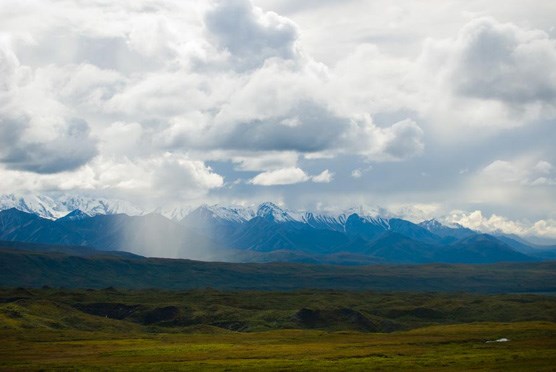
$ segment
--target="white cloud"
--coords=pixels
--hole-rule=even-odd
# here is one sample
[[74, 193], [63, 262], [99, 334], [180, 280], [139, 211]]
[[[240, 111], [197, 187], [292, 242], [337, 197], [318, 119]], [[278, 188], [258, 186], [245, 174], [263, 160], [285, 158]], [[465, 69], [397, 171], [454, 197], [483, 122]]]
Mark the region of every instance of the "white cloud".
[[353, 171], [352, 169], [351, 176], [354, 178], [361, 178], [362, 176], [362, 170], [360, 169], [354, 169]]
[[[233, 155], [231, 158], [233, 163], [237, 165], [237, 169], [243, 171], [252, 171], [275, 170], [283, 168], [291, 168], [296, 166], [298, 161], [298, 154], [291, 151], [277, 151], [273, 152], [258, 153], [256, 157], [249, 153]], [[228, 154], [223, 156], [229, 156]]]
[[534, 167], [533, 170], [538, 172], [542, 174], [549, 174], [552, 172], [553, 168], [552, 164], [544, 160], [540, 160]]
[[491, 179], [497, 182], [501, 181], [504, 182], [513, 182], [521, 180], [522, 176], [523, 176], [521, 171], [515, 165], [508, 161], [499, 160], [495, 160], [483, 169], [482, 173]]
[[471, 20], [461, 29], [455, 38], [447, 39], [428, 39], [418, 61], [420, 70], [426, 80], [428, 91], [423, 92], [426, 98], [420, 110], [441, 124], [454, 123], [465, 126], [497, 127], [504, 128], [522, 125], [537, 119], [553, 117], [556, 113], [556, 74], [552, 66], [556, 64], [556, 42], [546, 33], [540, 30], [528, 30], [509, 23], [501, 23], [492, 18], [483, 17]]
[[249, 0], [223, 0], [215, 2], [213, 8], [206, 13], [204, 20], [209, 34], [213, 36], [218, 46], [230, 54], [233, 63], [240, 69], [258, 68], [266, 59], [275, 57], [285, 59], [293, 59], [296, 55], [295, 43], [298, 37], [297, 27], [292, 21], [273, 12], [265, 12], [261, 9], [253, 6]]
[[423, 131], [414, 121], [407, 119], [394, 123], [392, 126], [384, 128], [376, 126], [369, 115], [362, 115], [350, 121], [351, 128], [343, 136], [343, 146], [342, 150], [345, 152], [355, 152], [365, 157], [369, 160], [378, 161], [385, 161], [404, 160], [420, 154], [424, 151]]
[[267, 186], [280, 185], [287, 185], [305, 182], [311, 178], [301, 169], [296, 167], [292, 167], [290, 168], [286, 168], [270, 171], [264, 172], [259, 174], [249, 181], [253, 185]]
[[327, 169], [315, 176], [311, 177], [311, 180], [316, 183], [330, 183], [334, 178], [334, 173], [331, 172]]
[[536, 102], [553, 102], [556, 97], [556, 73], [553, 68], [556, 63], [556, 43], [543, 31], [522, 29], [511, 23], [501, 23], [491, 18], [479, 18], [471, 21], [461, 29], [455, 42], [453, 52], [457, 59], [449, 77], [453, 80], [454, 88], [458, 93], [473, 97], [499, 100], [510, 104]]
[[317, 175], [311, 176], [301, 169], [297, 167], [290, 167], [288, 168], [283, 168], [260, 173], [249, 181], [250, 184], [264, 186], [284, 185], [288, 185], [307, 182], [307, 181], [311, 181], [315, 183], [328, 183], [332, 182], [334, 178], [334, 174], [327, 169]]
[[533, 223], [518, 221], [514, 221], [504, 217], [494, 214], [487, 217], [480, 210], [476, 210], [472, 212], [454, 211], [445, 218], [446, 222], [451, 223], [456, 223], [469, 228], [480, 231], [490, 233], [499, 233], [514, 234], [522, 236], [539, 236], [543, 237], [556, 238], [556, 220], [539, 220]]
[[556, 184], [556, 175], [551, 164], [547, 161], [541, 160], [536, 163], [529, 159], [518, 159], [513, 161], [495, 160], [484, 168], [478, 178], [490, 184], [499, 184], [503, 183], [512, 184], [519, 184], [523, 186], [533, 186], [552, 185]]
[[141, 205], [151, 203], [158, 205], [163, 205], [168, 202], [173, 203], [203, 197], [209, 190], [219, 188], [224, 185], [223, 177], [215, 172], [200, 161], [189, 159], [183, 155], [166, 153], [161, 156], [130, 160], [126, 157], [97, 157], [87, 164], [73, 171], [66, 171], [56, 174], [43, 174], [0, 168], [0, 190], [5, 193], [52, 191], [60, 190], [65, 191], [85, 191], [102, 195], [108, 194], [133, 200]]
[[[363, 184], [337, 179], [327, 187], [336, 194], [312, 194], [312, 198], [334, 199], [346, 189], [346, 201], [382, 198], [418, 204], [448, 200], [453, 204], [491, 206], [514, 209], [549, 220], [554, 209], [554, 146], [548, 142], [555, 130], [547, 124], [556, 117], [555, 36], [550, 2], [534, 1], [528, 4], [443, 2], [436, 0], [424, 4], [353, 1], [303, 4], [273, 0], [196, 2], [159, 0], [111, 2], [48, 1], [31, 3], [8, 0], [0, 3], [0, 169], [9, 179], [1, 180], [6, 187], [39, 190], [101, 190], [106, 193], [130, 192], [170, 199], [196, 196], [235, 200], [252, 191], [258, 199], [306, 200], [310, 183], [296, 188], [301, 194], [255, 187], [245, 180], [230, 189], [218, 187], [223, 180], [243, 178], [242, 172], [257, 171], [261, 179], [277, 177], [276, 172], [284, 171], [289, 181], [330, 180], [347, 165], [355, 177], [365, 174], [367, 164], [373, 163], [377, 181], [364, 190], [354, 190]], [[447, 179], [452, 166], [467, 171], [458, 185]], [[309, 175], [301, 169], [327, 169], [326, 175]], [[430, 168], [432, 157], [441, 157], [437, 172]], [[512, 155], [503, 148], [513, 141]], [[165, 181], [156, 184], [153, 173]], [[208, 168], [212, 161], [219, 174]]]

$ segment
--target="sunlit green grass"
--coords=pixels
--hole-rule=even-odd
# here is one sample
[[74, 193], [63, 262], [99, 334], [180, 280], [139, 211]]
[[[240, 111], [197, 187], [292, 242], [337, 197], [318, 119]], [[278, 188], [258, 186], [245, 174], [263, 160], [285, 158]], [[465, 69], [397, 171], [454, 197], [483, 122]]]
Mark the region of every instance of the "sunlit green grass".
[[[442, 293], [398, 293], [326, 291], [272, 292], [254, 291], [232, 292], [208, 290], [180, 291], [66, 290], [44, 289], [0, 289], [0, 370], [151, 370], [317, 370], [500, 370], [531, 371], [556, 370], [556, 298], [531, 295], [490, 295]], [[119, 304], [136, 309], [122, 318], [93, 314], [82, 310], [82, 304]], [[363, 332], [365, 324], [347, 317], [338, 317], [343, 309], [348, 309], [375, 323], [397, 326], [397, 332], [383, 333], [379, 330]], [[155, 309], [174, 305], [180, 313], [175, 319], [146, 323], [145, 316]], [[322, 321], [316, 324], [302, 323], [297, 314], [303, 308], [321, 311]], [[230, 322], [240, 322], [245, 325], [242, 332], [233, 332], [229, 326]], [[508, 337], [509, 343], [485, 342]]]
[[[240, 333], [225, 331], [209, 334], [151, 334], [134, 331], [127, 335], [123, 332], [105, 333], [77, 331], [35, 331], [28, 333], [13, 330], [2, 332], [2, 348], [0, 352], [0, 368], [7, 370], [73, 369], [82, 370], [190, 370], [194, 369], [215, 370], [258, 370], [262, 369], [289, 370], [398, 370], [402, 369], [489, 370], [554, 370], [556, 363], [556, 324], [545, 322], [521, 322], [517, 323], [480, 323], [430, 327], [388, 334], [369, 334], [353, 332], [328, 332], [309, 330], [285, 330], [251, 333]], [[503, 337], [510, 338], [508, 343], [485, 343]]]

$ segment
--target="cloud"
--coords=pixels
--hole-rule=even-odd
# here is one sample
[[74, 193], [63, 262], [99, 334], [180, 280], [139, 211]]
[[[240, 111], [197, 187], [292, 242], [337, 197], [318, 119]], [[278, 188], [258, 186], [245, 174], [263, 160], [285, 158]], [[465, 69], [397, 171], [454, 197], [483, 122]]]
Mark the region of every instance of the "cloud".
[[17, 57], [11, 48], [9, 35], [4, 34], [0, 34], [0, 88], [2, 92], [8, 91], [13, 88], [16, 82], [16, 76], [19, 66], [19, 62]]
[[418, 155], [422, 153], [425, 147], [423, 139], [424, 135], [423, 131], [413, 120], [407, 119], [397, 122], [388, 127], [379, 127], [374, 124], [370, 115], [362, 115], [350, 121], [350, 129], [343, 134], [342, 150], [346, 152], [354, 152], [365, 157], [369, 160], [378, 161], [393, 161], [404, 160]]
[[330, 183], [334, 178], [334, 173], [331, 172], [327, 169], [315, 176], [311, 177], [311, 180], [316, 183]]
[[296, 55], [295, 43], [298, 37], [297, 27], [292, 21], [273, 12], [265, 12], [261, 9], [253, 6], [249, 0], [220, 0], [205, 14], [204, 21], [208, 32], [215, 40], [218, 46], [228, 52], [234, 64], [241, 69], [250, 69], [260, 67], [267, 58], [293, 59]]
[[487, 217], [479, 209], [472, 212], [454, 211], [445, 218], [446, 222], [451, 223], [456, 223], [469, 228], [480, 231], [490, 233], [499, 233], [514, 234], [522, 236], [539, 236], [552, 238], [556, 238], [556, 220], [539, 220], [533, 223], [522, 221], [514, 221], [504, 217], [494, 214]]
[[188, 199], [204, 195], [207, 190], [223, 187], [224, 181], [223, 177], [216, 173], [202, 162], [193, 160], [173, 154], [164, 154], [163, 157], [152, 160], [153, 164], [149, 164], [143, 168], [147, 170], [153, 169], [151, 178], [152, 182], [152, 189], [157, 190], [161, 193], [160, 197], [165, 197], [165, 193], [171, 193], [176, 196], [181, 200]]
[[32, 172], [0, 168], [0, 188], [5, 192], [38, 192], [42, 190], [51, 191], [85, 191], [90, 194], [102, 195], [107, 194], [134, 201], [141, 205], [152, 203], [156, 206], [162, 206], [168, 203], [176, 203], [205, 196], [209, 190], [221, 188], [224, 184], [224, 178], [200, 161], [191, 159], [179, 154], [166, 153], [159, 156], [131, 160], [126, 157], [107, 157], [99, 156], [85, 165], [73, 171], [64, 171], [57, 174], [39, 174]]
[[479, 18], [471, 21], [461, 29], [455, 42], [453, 52], [457, 58], [450, 76], [454, 83], [454, 89], [459, 93], [467, 96], [504, 101], [508, 103], [553, 102], [556, 98], [556, 73], [553, 67], [556, 63], [556, 42], [550, 38], [545, 32], [538, 30], [526, 30], [509, 23], [501, 23], [491, 18]]
[[328, 183], [333, 182], [334, 174], [327, 169], [317, 175], [311, 176], [301, 169], [297, 167], [289, 167], [260, 173], [249, 181], [250, 184], [262, 186], [288, 185], [302, 183], [309, 181], [316, 183]]
[[556, 175], [551, 164], [547, 161], [541, 160], [536, 163], [529, 159], [518, 159], [514, 161], [495, 160], [482, 170], [480, 175], [487, 182], [494, 184], [518, 184], [524, 186], [545, 186], [556, 185]]
[[[272, 170], [295, 167], [298, 161], [298, 155], [296, 152], [278, 151], [280, 152], [273, 151], [275, 152], [267, 152], [259, 153], [256, 157], [249, 153], [234, 155], [231, 158], [233, 163], [236, 164], [236, 169], [242, 171], [253, 171]], [[228, 156], [228, 154], [222, 156]]]
[[542, 174], [549, 174], [552, 172], [553, 168], [552, 164], [547, 161], [543, 160], [541, 160], [534, 166], [533, 170], [538, 172]]
[[499, 160], [495, 160], [484, 168], [482, 171], [483, 174], [489, 178], [498, 182], [500, 181], [505, 182], [513, 182], [521, 180], [522, 176], [522, 172], [515, 165], [508, 161]]
[[363, 173], [361, 169], [354, 169], [353, 171], [352, 169], [351, 176], [354, 178], [361, 178]]
[[448, 122], [466, 126], [500, 127], [504, 128], [522, 125], [543, 118], [555, 117], [556, 111], [556, 73], [552, 67], [556, 62], [556, 41], [550, 38], [548, 34], [540, 30], [528, 30], [511, 23], [501, 23], [491, 17], [474, 18], [461, 28], [455, 38], [447, 39], [427, 39], [418, 62], [419, 66], [417, 72], [423, 82], [427, 81], [428, 92], [424, 92], [423, 96], [428, 103], [422, 102], [420, 111], [437, 121]]
[[[418, 6], [377, 1], [321, 2], [318, 7], [299, 6], [273, 0], [194, 2], [153, 0], [113, 2], [46, 1], [39, 3], [0, 1], [0, 164], [2, 189], [71, 190], [165, 201], [177, 199], [191, 202], [278, 199], [295, 204], [338, 199], [342, 193], [346, 204], [381, 199], [389, 203], [432, 204], [443, 202], [453, 208], [526, 214], [537, 221], [554, 219], [555, 154], [552, 142], [556, 114], [555, 75], [555, 42], [549, 2], [536, 1], [528, 5], [505, 4], [498, 0], [469, 7], [459, 2]], [[275, 178], [283, 170], [300, 186], [280, 189], [256, 187], [248, 178]], [[372, 163], [373, 183], [354, 182], [352, 177], [363, 176]], [[334, 180], [326, 185], [314, 185], [314, 180]]]
[[254, 185], [265, 186], [284, 185], [288, 185], [305, 182], [311, 179], [302, 169], [295, 167], [290, 168], [286, 168], [270, 171], [264, 172], [259, 174], [248, 182]]
[[0, 68], [4, 74], [0, 83], [4, 88], [0, 97], [0, 161], [10, 168], [41, 173], [53, 173], [75, 169], [91, 160], [97, 154], [96, 139], [92, 137], [89, 123], [59, 101], [54, 98], [59, 92], [49, 84], [54, 77], [45, 70], [38, 71], [32, 74], [27, 66], [22, 66], [12, 50], [7, 38], [0, 39]]
[[[97, 154], [96, 143], [89, 135], [90, 131], [88, 124], [84, 121], [79, 119], [72, 119], [60, 122], [41, 122], [39, 118], [31, 122], [24, 119], [19, 121], [5, 120], [0, 119], [2, 146], [0, 150], [0, 160], [8, 167], [12, 169], [24, 170], [39, 173], [55, 173], [75, 169], [86, 163]], [[54, 138], [44, 141], [33, 135], [38, 126], [49, 126], [52, 131], [50, 135]]]

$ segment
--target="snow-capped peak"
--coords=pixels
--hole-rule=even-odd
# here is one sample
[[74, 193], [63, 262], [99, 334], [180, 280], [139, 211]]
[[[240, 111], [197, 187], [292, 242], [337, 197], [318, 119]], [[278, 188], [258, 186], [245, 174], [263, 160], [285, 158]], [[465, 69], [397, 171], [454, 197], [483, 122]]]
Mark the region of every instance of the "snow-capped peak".
[[253, 218], [255, 214], [251, 208], [238, 206], [222, 206], [217, 204], [213, 205], [208, 205], [204, 204], [199, 207], [191, 212], [187, 217], [189, 218], [196, 217], [204, 218], [215, 219], [226, 221], [242, 223], [247, 221]]
[[303, 212], [294, 212], [283, 209], [271, 202], [266, 202], [259, 205], [257, 209], [256, 216], [259, 217], [272, 220], [276, 222], [292, 222], [294, 221], [299, 222], [303, 221]]
[[78, 209], [75, 210], [60, 218], [59, 220], [70, 220], [72, 221], [85, 219], [91, 217], [90, 215]]
[[437, 219], [432, 219], [421, 222], [419, 225], [432, 232], [440, 228], [444, 227], [444, 225], [440, 223]]
[[179, 221], [183, 220], [186, 216], [190, 214], [192, 210], [192, 208], [188, 206], [183, 206], [185, 207], [155, 208], [151, 213], [159, 214], [171, 220], [175, 221]]
[[40, 217], [54, 220], [62, 217], [76, 210], [79, 210], [90, 216], [102, 214], [118, 214], [123, 213], [129, 215], [141, 215], [145, 213], [140, 209], [128, 202], [120, 200], [66, 195], [57, 196], [33, 195], [19, 195], [9, 194], [7, 195], [0, 195], [0, 210], [15, 208], [21, 211], [34, 214]]
[[23, 212], [34, 214], [44, 218], [55, 219], [67, 214], [70, 210], [64, 210], [51, 198], [44, 196], [31, 195], [19, 196], [12, 194], [8, 194], [6, 195], [0, 195], [0, 210], [5, 210], [14, 208]]
[[456, 229], [469, 230], [469, 229], [458, 223], [443, 223], [434, 218], [433, 219], [427, 220], [420, 223], [418, 224], [421, 226], [430, 231], [434, 233], [434, 232], [439, 230], [442, 229]]

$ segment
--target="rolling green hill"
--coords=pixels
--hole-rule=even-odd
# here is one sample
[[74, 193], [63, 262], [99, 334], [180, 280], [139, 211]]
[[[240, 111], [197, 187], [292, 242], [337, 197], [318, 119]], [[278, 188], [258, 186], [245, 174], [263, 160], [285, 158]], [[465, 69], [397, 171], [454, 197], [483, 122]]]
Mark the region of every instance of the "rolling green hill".
[[292, 292], [191, 290], [187, 291], [121, 290], [110, 288], [99, 290], [22, 289], [0, 289], [0, 334], [2, 341], [0, 352], [0, 370], [246, 370], [413, 370], [480, 370], [551, 371], [556, 363], [556, 297], [532, 295], [504, 295], [421, 293], [394, 292], [390, 293], [335, 291], [300, 291]]
[[159, 332], [182, 332], [201, 327], [222, 331], [258, 332], [279, 329], [319, 329], [329, 331], [389, 332], [433, 325], [478, 322], [556, 321], [556, 296], [523, 295], [509, 294], [505, 295], [429, 293], [311, 290], [286, 292], [264, 291], [219, 291], [212, 289], [202, 289], [182, 291], [151, 290], [120, 290], [112, 288], [97, 290], [63, 290], [51, 288], [33, 289], [0, 289], [0, 329], [37, 329], [107, 331], [111, 332], [124, 329], [149, 330]]
[[440, 264], [408, 265], [341, 266], [273, 263], [260, 264], [203, 262], [179, 259], [145, 258], [138, 256], [124, 256], [105, 253], [82, 255], [67, 253], [33, 251], [0, 247], [0, 287], [39, 287], [43, 286], [77, 288], [101, 288], [113, 286], [119, 288], [152, 288], [183, 289], [200, 288], [233, 289], [292, 290], [305, 288], [364, 290], [449, 291], [487, 292], [550, 292], [556, 290], [556, 262], [514, 263], [483, 265], [462, 265]]

